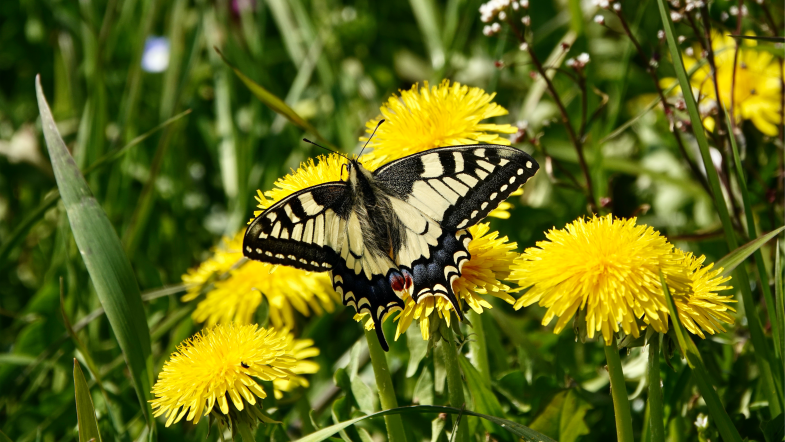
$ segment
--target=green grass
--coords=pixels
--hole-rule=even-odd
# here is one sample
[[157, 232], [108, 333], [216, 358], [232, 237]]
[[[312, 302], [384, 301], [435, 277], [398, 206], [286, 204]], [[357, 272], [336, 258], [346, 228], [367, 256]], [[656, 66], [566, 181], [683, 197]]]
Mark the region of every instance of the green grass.
[[[151, 385], [176, 345], [202, 328], [189, 317], [196, 303], [182, 303], [181, 275], [204, 260], [222, 236], [237, 233], [252, 215], [255, 193], [321, 150], [300, 140], [305, 137], [356, 154], [366, 121], [377, 116], [382, 102], [400, 89], [448, 78], [497, 93], [493, 100], [511, 112], [494, 123], [526, 122], [539, 143], [519, 143], [544, 166], [506, 220], [492, 219], [492, 226], [524, 249], [545, 238], [544, 233], [588, 214], [585, 191], [574, 188], [568, 174], [584, 186], [585, 178], [559, 109], [509, 28], [494, 37], [484, 37], [476, 0], [341, 3], [333, 0], [255, 1], [255, 8], [238, 11], [231, 1], [102, 0], [71, 2], [30, 0], [0, 4], [0, 255], [0, 441], [79, 441], [98, 432], [103, 440], [220, 440], [219, 429], [204, 418], [197, 426], [184, 422], [166, 428], [147, 406]], [[646, 389], [648, 349], [634, 345], [620, 357], [626, 391], [634, 440], [768, 440], [782, 417], [782, 359], [785, 348], [781, 252], [775, 245], [783, 219], [781, 138], [763, 136], [749, 121], [737, 122], [739, 133], [726, 138], [702, 131], [698, 107], [688, 98], [685, 110], [675, 110], [689, 157], [710, 170], [706, 178], [693, 174], [671, 133], [645, 62], [631, 48], [614, 14], [587, 6], [579, 15], [581, 1], [530, 2], [532, 33], [526, 36], [565, 107], [566, 119], [577, 129], [583, 120], [581, 93], [586, 92], [589, 122], [580, 140], [601, 212], [632, 218], [659, 230], [678, 246], [732, 269], [737, 323], [703, 341], [674, 330], [663, 338], [657, 367], [663, 386], [660, 397]], [[426, 347], [415, 325], [384, 354], [369, 346], [351, 308], [308, 318], [298, 314], [295, 334], [315, 340], [321, 371], [309, 377], [311, 386], [262, 403], [278, 424], [261, 425], [256, 440], [387, 437], [391, 440], [445, 440], [459, 419], [457, 440], [519, 440], [602, 441], [616, 438], [616, 419], [602, 342], [577, 340], [569, 328], [557, 336], [541, 324], [545, 309], [534, 306], [517, 311], [494, 298], [492, 310], [469, 318], [449, 341]], [[622, 3], [622, 12], [645, 52], [657, 55], [656, 75], [689, 81], [678, 55], [699, 39], [686, 18], [671, 25], [668, 1]], [[782, 29], [782, 5], [745, 3], [750, 10], [741, 27], [763, 37], [775, 36], [766, 14]], [[167, 36], [171, 45], [167, 71], [146, 73], [140, 65], [147, 36]], [[736, 34], [736, 17], [723, 18], [737, 2], [715, 1], [707, 12], [713, 27]], [[592, 61], [584, 68], [585, 92], [570, 77], [565, 60], [587, 51]], [[715, 174], [710, 150], [719, 146], [725, 166]], [[366, 417], [378, 404], [376, 386], [383, 387], [380, 408], [403, 407]], [[663, 426], [647, 427], [648, 414], [662, 417]], [[695, 426], [699, 414], [709, 415], [708, 429]], [[598, 12], [607, 17], [605, 28], [591, 21]]]

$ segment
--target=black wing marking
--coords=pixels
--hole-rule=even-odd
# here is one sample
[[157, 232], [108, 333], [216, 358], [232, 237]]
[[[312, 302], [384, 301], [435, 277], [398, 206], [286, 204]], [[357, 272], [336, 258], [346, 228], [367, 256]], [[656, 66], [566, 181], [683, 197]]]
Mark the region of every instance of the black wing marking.
[[348, 185], [343, 182], [333, 182], [311, 187], [293, 194], [273, 205], [257, 217], [247, 228], [243, 243], [243, 254], [250, 259], [276, 264], [286, 265], [310, 271], [332, 271], [333, 288], [342, 296], [343, 304], [354, 306], [357, 312], [368, 312], [374, 322], [380, 342], [385, 351], [389, 348], [382, 332], [382, 323], [387, 314], [404, 307], [403, 301], [395, 294], [393, 287], [404, 288], [408, 282], [388, 256], [376, 252], [365, 244], [363, 218], [352, 208]]
[[445, 230], [456, 230], [472, 226], [484, 218], [513, 192], [535, 174], [540, 165], [528, 154], [512, 147], [497, 145], [471, 145], [438, 148], [405, 157], [387, 164], [376, 170], [373, 175], [378, 184], [438, 222]]
[[465, 229], [454, 232], [445, 231], [439, 238], [437, 246], [432, 248], [429, 255], [425, 255], [415, 260], [408, 266], [401, 266], [401, 272], [406, 276], [412, 275], [413, 286], [410, 292], [415, 302], [419, 303], [423, 299], [434, 296], [443, 298], [450, 302], [459, 318], [463, 321], [464, 315], [453, 288], [453, 284], [461, 275], [461, 271], [464, 264], [469, 261], [471, 257], [468, 251], [468, 245], [472, 238], [470, 233]]
[[337, 257], [336, 242], [335, 232], [329, 228], [338, 223], [341, 218], [349, 209], [350, 200], [348, 186], [342, 182], [333, 182], [311, 187], [295, 193], [289, 196], [270, 207], [257, 217], [247, 228], [243, 243], [243, 253], [247, 258], [270, 263], [290, 266], [309, 271], [323, 272], [332, 269]]

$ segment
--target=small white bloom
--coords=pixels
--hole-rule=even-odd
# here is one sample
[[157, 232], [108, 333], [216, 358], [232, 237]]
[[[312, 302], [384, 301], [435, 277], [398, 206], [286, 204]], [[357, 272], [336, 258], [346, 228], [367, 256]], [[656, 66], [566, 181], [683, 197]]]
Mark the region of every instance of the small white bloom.
[[704, 430], [708, 428], [708, 416], [703, 414], [704, 413], [700, 413], [697, 417], [695, 423], [696, 427], [700, 430]]
[[590, 62], [590, 58], [589, 54], [584, 52], [579, 55], [578, 54], [577, 61], [579, 62], [583, 65], [585, 65]]
[[574, 58], [570, 58], [566, 60], [565, 64], [569, 67], [573, 67], [576, 65], [576, 61]]
[[604, 17], [600, 14], [596, 14], [598, 15], [595, 15], [594, 19], [593, 19], [595, 23], [602, 25], [604, 25], [605, 21]]
[[530, 16], [527, 15], [522, 18], [521, 21], [525, 26], [529, 26], [531, 23], [531, 21]]
[[501, 27], [501, 26], [498, 22], [494, 22], [491, 26], [492, 30], [493, 33], [497, 33], [500, 31]]
[[520, 6], [518, 2], [513, 2], [512, 5], [513, 10], [518, 10]]
[[483, 31], [482, 31], [485, 36], [490, 36], [494, 33], [493, 32], [490, 25], [486, 25], [483, 27]]
[[673, 11], [669, 14], [671, 15], [671, 19], [673, 22], [677, 22], [681, 20], [683, 17], [684, 16], [680, 13], [675, 11]]
[[679, 35], [677, 39], [679, 44], [683, 43], [686, 39], [686, 37], [682, 35]]
[[614, 11], [619, 12], [620, 12], [622, 8], [621, 3], [617, 2], [613, 4], [613, 7]]
[[722, 13], [721, 11], [720, 17], [721, 21], [727, 21], [729, 17], [729, 14], [727, 12], [723, 11]]
[[141, 65], [143, 70], [147, 72], [158, 73], [165, 71], [168, 67], [170, 54], [170, 47], [169, 40], [165, 37], [155, 37], [151, 36], [146, 38]]
[[498, 15], [499, 20], [500, 20], [504, 21], [506, 18], [506, 13], [503, 11], [501, 11]]
[[657, 33], [657, 35], [658, 39], [663, 40], [665, 39], [666, 35], [664, 31], [665, 30], [659, 30]]
[[521, 43], [519, 47], [521, 51], [527, 51], [528, 49], [528, 43], [524, 42], [522, 43]]
[[731, 16], [737, 16], [739, 12], [739, 8], [736, 6], [731, 6], [729, 10]]
[[694, 56], [694, 51], [692, 47], [689, 47], [685, 49], [685, 54], [691, 57]]
[[529, 0], [522, 0], [520, 1], [521, 7], [523, 7], [525, 9], [529, 7]]

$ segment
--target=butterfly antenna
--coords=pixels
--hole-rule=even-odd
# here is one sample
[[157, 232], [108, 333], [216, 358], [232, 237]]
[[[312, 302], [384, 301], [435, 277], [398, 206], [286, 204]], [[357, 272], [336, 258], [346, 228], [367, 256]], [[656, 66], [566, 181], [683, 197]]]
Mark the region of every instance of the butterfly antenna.
[[370, 141], [373, 137], [381, 124], [385, 122], [385, 120], [383, 119], [379, 121], [370, 137], [369, 137], [359, 155], [360, 157], [362, 154], [362, 153], [367, 146]]
[[335, 153], [344, 157], [348, 159], [343, 153], [339, 152], [333, 150], [320, 145], [306, 138], [303, 138], [303, 141], [321, 148], [328, 151], [332, 153]]

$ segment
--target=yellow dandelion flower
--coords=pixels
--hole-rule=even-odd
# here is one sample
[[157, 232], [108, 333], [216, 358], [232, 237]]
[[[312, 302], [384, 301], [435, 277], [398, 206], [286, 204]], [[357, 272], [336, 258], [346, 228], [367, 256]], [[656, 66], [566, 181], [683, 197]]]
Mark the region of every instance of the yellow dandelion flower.
[[266, 398], [266, 393], [254, 378], [264, 381], [287, 379], [292, 375], [292, 370], [298, 360], [287, 351], [292, 343], [288, 337], [271, 329], [258, 328], [254, 325], [223, 324], [201, 332], [180, 344], [165, 365], [152, 389], [155, 399], [150, 401], [155, 417], [165, 414], [167, 418], [166, 427], [181, 420], [184, 416], [195, 424], [217, 407], [223, 415], [230, 415], [230, 405], [234, 412], [242, 412], [248, 405], [249, 413], [256, 409], [257, 398]]
[[724, 284], [732, 277], [721, 277], [722, 268], [712, 270], [714, 264], [712, 263], [704, 267], [702, 265], [705, 260], [705, 256], [696, 257], [691, 253], [687, 253], [675, 248], [674, 253], [683, 271], [675, 274], [667, 275], [666, 280], [673, 296], [675, 306], [678, 312], [680, 321], [688, 331], [705, 339], [704, 331], [710, 334], [726, 331], [721, 322], [734, 324], [734, 318], [730, 313], [736, 310], [726, 304], [736, 302], [732, 296], [720, 296], [716, 292], [732, 289]]
[[[429, 87], [427, 80], [421, 89], [416, 83], [409, 91], [400, 91], [400, 97], [394, 95], [380, 108], [381, 116], [366, 122], [367, 133], [371, 134], [381, 119], [385, 119], [385, 123], [379, 127], [368, 145], [374, 150], [360, 158], [367, 169], [373, 170], [386, 163], [402, 157], [438, 147], [482, 143], [510, 145], [510, 141], [498, 134], [512, 134], [518, 131], [517, 127], [507, 124], [480, 123], [486, 119], [509, 114], [505, 108], [492, 102], [496, 93], [488, 94], [482, 89], [450, 82], [445, 79], [437, 86]], [[488, 216], [509, 219], [510, 203], [504, 202]], [[368, 141], [368, 137], [361, 137], [359, 141]]]
[[[462, 275], [454, 282], [453, 287], [456, 297], [478, 313], [482, 313], [484, 308], [493, 308], [481, 295], [491, 295], [513, 304], [516, 300], [506, 292], [511, 288], [503, 282], [510, 274], [512, 264], [519, 254], [514, 251], [517, 247], [516, 243], [508, 241], [507, 236], [499, 238], [496, 231], [489, 233], [491, 226], [487, 223], [481, 223], [468, 228], [473, 238], [468, 247], [471, 258], [462, 268]], [[409, 297], [408, 292], [404, 292], [404, 310], [395, 317], [397, 324], [395, 340], [405, 332], [414, 320], [418, 321], [423, 339], [428, 341], [432, 328], [431, 323], [444, 320], [449, 327], [453, 308], [451, 303], [440, 297], [431, 297], [420, 300], [419, 304]], [[357, 321], [365, 320], [365, 328], [369, 330], [374, 328], [373, 321], [367, 318], [367, 313], [354, 315]]]
[[[730, 111], [731, 103], [731, 92], [734, 88], [734, 115], [737, 120], [750, 120], [761, 133], [771, 136], [776, 136], [781, 122], [781, 94], [780, 63], [774, 55], [768, 52], [751, 49], [757, 43], [753, 40], [746, 39], [740, 49], [736, 70], [735, 89], [733, 85], [733, 71], [736, 43], [732, 37], [714, 31], [712, 35], [712, 44], [717, 72], [717, 84], [722, 106]], [[700, 99], [700, 103], [705, 106], [718, 106], [713, 77], [709, 65], [705, 62], [692, 76], [690, 81], [695, 93]], [[683, 59], [687, 70], [692, 69], [699, 61], [695, 58], [684, 55]], [[715, 125], [714, 117], [709, 116], [704, 119], [704, 124], [708, 130], [713, 130]], [[665, 79], [665, 83], [672, 83], [674, 79]]]
[[301, 270], [284, 266], [277, 267], [271, 264], [245, 260], [241, 250], [243, 235], [242, 231], [231, 239], [224, 239], [222, 246], [215, 249], [212, 257], [181, 278], [189, 287], [189, 291], [182, 299], [187, 302], [196, 299], [205, 284], [212, 283], [212, 286], [198, 305], [192, 316], [196, 322], [206, 322], [208, 326], [218, 323], [237, 322], [245, 325], [252, 322], [254, 314], [264, 298], [269, 306], [270, 321], [276, 329], [292, 329], [295, 324], [295, 310], [308, 317], [312, 313], [319, 315], [325, 311], [332, 312], [336, 302], [340, 301], [326, 273], [311, 273]]
[[[427, 81], [422, 88], [415, 84], [409, 91], [400, 91], [400, 97], [394, 95], [380, 108], [381, 116], [366, 123], [367, 131], [370, 135], [381, 118], [387, 120], [378, 130], [369, 145], [374, 151], [363, 157], [365, 165], [371, 170], [387, 162], [419, 152], [438, 147], [480, 143], [478, 142], [509, 145], [510, 141], [498, 134], [514, 134], [519, 129], [508, 124], [500, 125], [480, 122], [486, 119], [507, 114], [507, 110], [492, 101], [496, 94], [488, 94], [480, 88], [469, 87], [456, 82], [450, 84], [449, 80], [444, 80], [437, 86], [430, 87]], [[366, 141], [367, 137], [361, 137], [360, 141]]]
[[297, 361], [289, 370], [293, 373], [287, 378], [280, 378], [273, 381], [274, 393], [276, 399], [281, 399], [284, 392], [292, 391], [299, 387], [307, 388], [310, 384], [304, 374], [313, 374], [318, 372], [320, 368], [319, 364], [309, 359], [319, 355], [319, 349], [315, 347], [313, 339], [296, 339], [290, 334], [287, 338], [289, 343], [287, 347], [287, 353], [291, 354]]
[[545, 326], [556, 316], [560, 317], [553, 332], [559, 333], [579, 309], [586, 309], [587, 335], [592, 339], [596, 330], [601, 332], [608, 346], [620, 325], [626, 333], [638, 337], [640, 332], [637, 319], [642, 317], [659, 332], [667, 332], [667, 310], [659, 281], [659, 272], [666, 274], [677, 273], [680, 267], [671, 251], [673, 246], [653, 228], [636, 224], [636, 219], [614, 219], [609, 215], [588, 220], [578, 219], [561, 230], [554, 229], [547, 233], [547, 241], [538, 241], [537, 246], [526, 250], [514, 266], [510, 279], [528, 291], [514, 303], [515, 310], [536, 303], [548, 309], [542, 322]]

